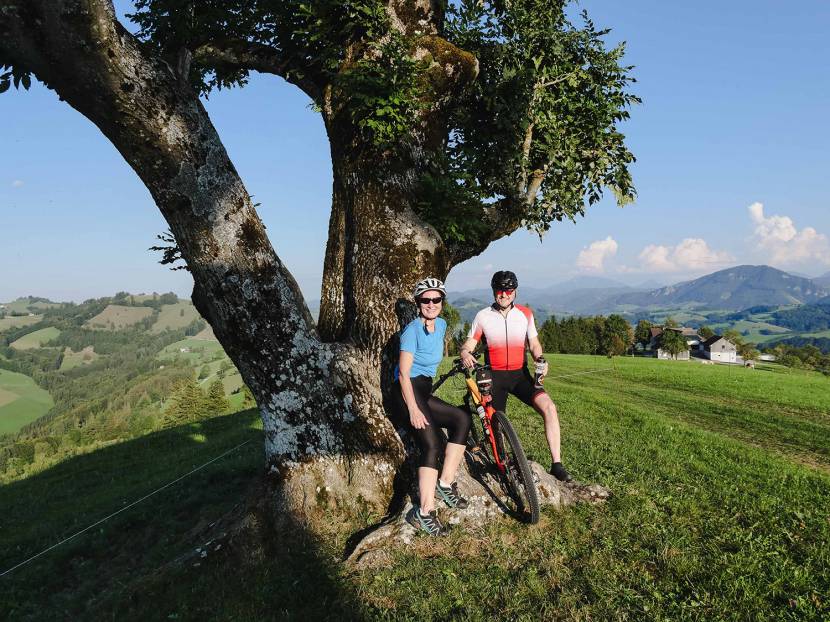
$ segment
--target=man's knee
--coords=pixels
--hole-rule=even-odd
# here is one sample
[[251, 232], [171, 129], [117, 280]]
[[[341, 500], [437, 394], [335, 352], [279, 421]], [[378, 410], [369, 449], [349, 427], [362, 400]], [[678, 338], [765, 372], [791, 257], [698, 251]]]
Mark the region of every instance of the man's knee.
[[557, 417], [557, 409], [555, 404], [551, 398], [545, 393], [540, 393], [534, 401], [534, 405], [539, 413], [546, 417]]

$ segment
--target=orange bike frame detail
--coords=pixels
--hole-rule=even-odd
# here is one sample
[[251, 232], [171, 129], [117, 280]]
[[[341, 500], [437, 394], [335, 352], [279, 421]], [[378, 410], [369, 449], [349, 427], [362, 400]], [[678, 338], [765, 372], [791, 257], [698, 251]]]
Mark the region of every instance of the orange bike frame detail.
[[484, 395], [481, 394], [475, 380], [468, 376], [465, 381], [474, 403], [477, 406], [483, 406], [485, 415], [483, 421], [483, 426], [492, 448], [492, 455], [494, 456], [496, 464], [500, 472], [505, 473], [505, 467], [503, 463], [495, 441], [495, 436], [492, 431], [492, 418], [495, 411], [491, 404], [492, 397], [488, 394]]

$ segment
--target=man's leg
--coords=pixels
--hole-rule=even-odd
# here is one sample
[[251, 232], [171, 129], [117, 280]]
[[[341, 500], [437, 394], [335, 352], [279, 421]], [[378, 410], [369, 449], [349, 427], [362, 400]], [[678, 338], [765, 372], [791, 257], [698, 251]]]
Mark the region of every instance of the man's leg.
[[543, 418], [546, 438], [551, 454], [553, 463], [561, 462], [561, 448], [560, 427], [556, 405], [548, 395], [544, 392], [540, 392], [533, 398], [532, 405]]

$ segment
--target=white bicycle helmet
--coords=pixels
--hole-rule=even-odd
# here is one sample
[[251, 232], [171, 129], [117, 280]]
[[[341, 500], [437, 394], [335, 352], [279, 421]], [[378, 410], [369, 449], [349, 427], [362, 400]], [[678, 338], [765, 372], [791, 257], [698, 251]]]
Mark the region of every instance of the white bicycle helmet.
[[413, 294], [413, 298], [418, 298], [423, 293], [430, 290], [435, 290], [440, 292], [442, 296], [446, 296], [446, 290], [443, 282], [439, 279], [431, 277], [427, 277], [416, 284]]

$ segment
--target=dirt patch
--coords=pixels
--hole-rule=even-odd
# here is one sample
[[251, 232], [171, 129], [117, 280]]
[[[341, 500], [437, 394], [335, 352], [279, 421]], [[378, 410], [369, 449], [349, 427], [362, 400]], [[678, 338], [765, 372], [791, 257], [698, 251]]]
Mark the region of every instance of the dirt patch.
[[2, 388], [0, 388], [0, 407], [4, 406], [11, 403], [19, 398], [18, 395]]

